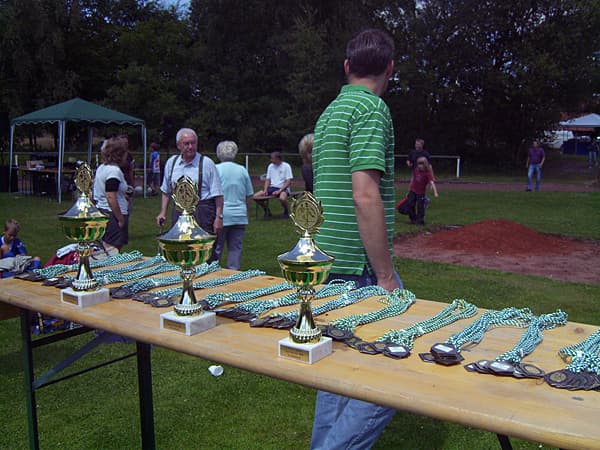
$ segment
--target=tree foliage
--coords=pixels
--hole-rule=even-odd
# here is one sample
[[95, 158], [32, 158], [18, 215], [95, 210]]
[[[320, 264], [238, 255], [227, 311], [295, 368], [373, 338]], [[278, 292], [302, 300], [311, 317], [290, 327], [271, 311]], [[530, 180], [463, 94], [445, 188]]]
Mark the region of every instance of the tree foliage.
[[595, 0], [550, 0], [497, 2], [490, 0], [397, 0], [333, 0], [326, 2], [314, 0], [192, 0], [186, 12], [154, 0], [0, 0], [0, 110], [11, 117], [78, 96], [145, 119], [152, 139], [171, 145], [175, 129], [185, 125], [197, 129], [203, 147], [211, 149], [221, 139], [235, 139], [243, 151], [294, 151], [301, 136], [311, 131], [319, 114], [344, 83], [342, 66], [346, 41], [355, 31], [367, 27], [387, 27], [396, 42], [395, 74], [386, 97], [395, 121], [398, 154], [410, 149], [416, 137], [424, 137], [433, 152], [506, 162], [518, 162], [528, 141], [559, 120], [560, 113], [597, 110], [600, 89], [600, 4]]

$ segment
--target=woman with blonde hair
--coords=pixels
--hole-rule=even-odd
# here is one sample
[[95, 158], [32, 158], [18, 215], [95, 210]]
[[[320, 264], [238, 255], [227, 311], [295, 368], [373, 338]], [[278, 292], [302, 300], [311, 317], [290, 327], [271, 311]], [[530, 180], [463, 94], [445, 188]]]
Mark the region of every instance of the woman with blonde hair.
[[313, 191], [313, 182], [312, 159], [312, 152], [313, 148], [314, 134], [310, 133], [303, 136], [298, 145], [299, 152], [302, 159], [302, 166], [301, 170], [302, 176], [305, 182], [305, 190], [311, 192]]

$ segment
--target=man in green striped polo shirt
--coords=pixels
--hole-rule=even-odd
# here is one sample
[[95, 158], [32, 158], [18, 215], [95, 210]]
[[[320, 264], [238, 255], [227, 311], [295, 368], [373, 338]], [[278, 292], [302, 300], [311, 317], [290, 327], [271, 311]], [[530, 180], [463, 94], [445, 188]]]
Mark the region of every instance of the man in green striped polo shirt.
[[[315, 238], [320, 248], [336, 258], [328, 279], [340, 279], [354, 280], [358, 286], [376, 284], [390, 291], [403, 286], [394, 269], [392, 259], [392, 244], [395, 214], [394, 177], [394, 131], [389, 109], [381, 97], [385, 92], [394, 67], [393, 61], [394, 43], [390, 36], [379, 30], [364, 30], [351, 39], [347, 46], [344, 67], [348, 83], [320, 116], [315, 128], [313, 155], [314, 193], [322, 203], [324, 211], [324, 222]], [[396, 411], [392, 409], [326, 392], [318, 391], [311, 445], [311, 449], [356, 448], [371, 448]]]

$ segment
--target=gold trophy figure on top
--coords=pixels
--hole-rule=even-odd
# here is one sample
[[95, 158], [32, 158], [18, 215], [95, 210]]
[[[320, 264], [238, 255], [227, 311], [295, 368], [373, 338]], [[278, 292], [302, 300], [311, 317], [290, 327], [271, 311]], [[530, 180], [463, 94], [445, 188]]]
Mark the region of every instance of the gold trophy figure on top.
[[331, 353], [332, 349], [331, 338], [323, 337], [320, 329], [315, 324], [312, 313], [311, 303], [315, 296], [314, 286], [324, 282], [331, 268], [335, 258], [319, 249], [312, 237], [318, 230], [323, 221], [323, 211], [322, 206], [310, 192], [305, 192], [299, 199], [292, 202], [290, 217], [301, 236], [295, 247], [287, 253], [278, 256], [278, 261], [285, 279], [297, 287], [297, 294], [300, 301], [300, 308], [298, 318], [294, 327], [290, 330], [289, 337], [279, 342], [279, 356], [311, 363], [315, 362]]
[[76, 277], [72, 282], [72, 287], [61, 290], [61, 301], [83, 307], [100, 303], [110, 300], [109, 291], [105, 289], [98, 289], [99, 284], [93, 275], [88, 261], [92, 251], [90, 243], [99, 240], [104, 235], [109, 218], [100, 212], [90, 200], [93, 183], [93, 176], [92, 171], [88, 164], [84, 163], [77, 168], [75, 178], [75, 185], [80, 193], [74, 205], [65, 213], [59, 216], [59, 220], [62, 226], [62, 230], [67, 239], [78, 243], [77, 251], [79, 258], [79, 264]]
[[161, 254], [167, 261], [180, 267], [183, 285], [181, 298], [174, 307], [174, 311], [161, 315], [161, 328], [179, 332], [189, 335], [198, 333], [216, 325], [215, 313], [203, 311], [202, 306], [196, 299], [193, 287], [193, 279], [195, 275], [195, 266], [206, 262], [210, 256], [215, 239], [215, 236], [208, 233], [199, 226], [194, 217], [193, 213], [200, 200], [197, 185], [188, 176], [181, 176], [174, 186], [172, 197], [176, 207], [183, 212], [170, 230], [158, 237], [159, 245]]

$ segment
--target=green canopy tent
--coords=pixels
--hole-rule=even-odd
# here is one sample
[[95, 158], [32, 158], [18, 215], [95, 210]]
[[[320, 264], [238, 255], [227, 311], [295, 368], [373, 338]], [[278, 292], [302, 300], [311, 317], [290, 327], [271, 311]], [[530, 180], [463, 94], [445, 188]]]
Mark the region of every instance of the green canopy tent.
[[[66, 122], [81, 122], [111, 124], [128, 124], [140, 126], [142, 135], [142, 144], [144, 151], [144, 196], [146, 196], [147, 177], [146, 172], [146, 129], [144, 120], [115, 111], [78, 98], [74, 99], [38, 110], [11, 120], [10, 127], [10, 148], [9, 159], [11, 168], [9, 172], [9, 188], [12, 177], [13, 143], [15, 127], [19, 125], [47, 123], [58, 123], [58, 162], [57, 195], [58, 202], [61, 203], [61, 175], [63, 167], [66, 127]], [[88, 128], [88, 164], [91, 164], [91, 158], [93, 131], [90, 124]]]

